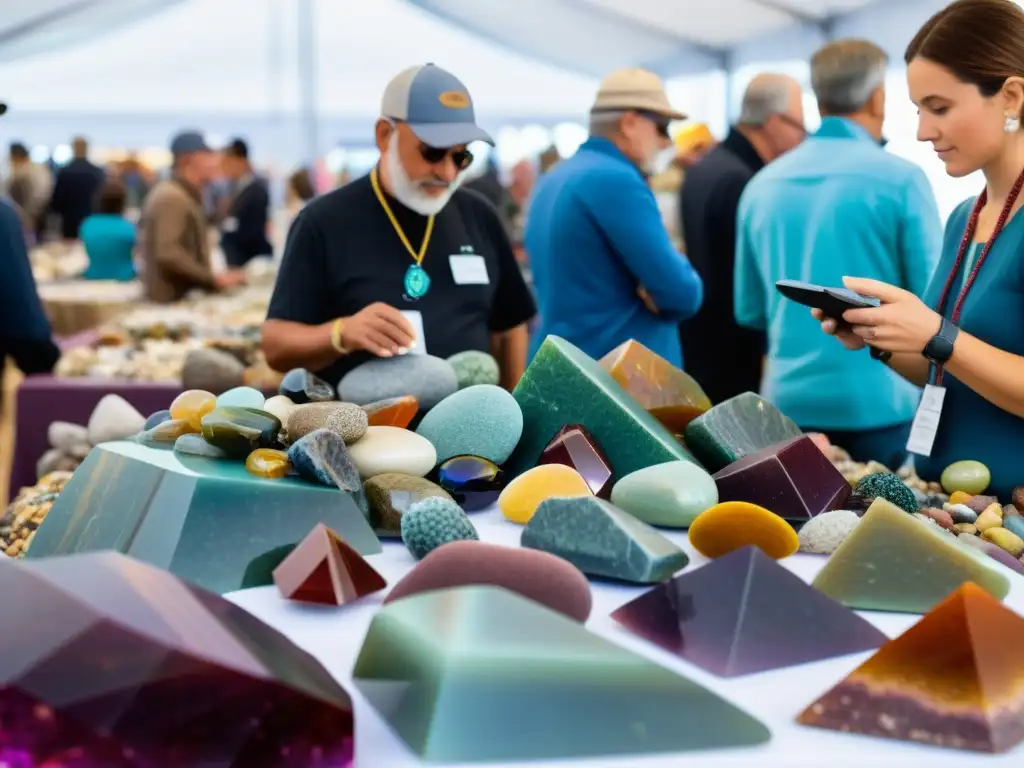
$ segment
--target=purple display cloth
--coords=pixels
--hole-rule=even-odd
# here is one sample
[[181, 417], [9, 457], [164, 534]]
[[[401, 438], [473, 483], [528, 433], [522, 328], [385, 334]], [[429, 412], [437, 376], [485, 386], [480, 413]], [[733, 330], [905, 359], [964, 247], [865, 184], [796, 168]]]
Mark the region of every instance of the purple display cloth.
[[47, 436], [49, 425], [55, 421], [65, 421], [86, 426], [93, 410], [101, 398], [108, 394], [118, 394], [144, 415], [168, 408], [173, 399], [183, 390], [180, 384], [107, 380], [83, 378], [57, 378], [50, 375], [26, 376], [18, 389], [15, 400], [15, 433], [12, 465], [8, 495], [13, 499], [22, 488], [36, 484], [36, 463], [49, 448]]

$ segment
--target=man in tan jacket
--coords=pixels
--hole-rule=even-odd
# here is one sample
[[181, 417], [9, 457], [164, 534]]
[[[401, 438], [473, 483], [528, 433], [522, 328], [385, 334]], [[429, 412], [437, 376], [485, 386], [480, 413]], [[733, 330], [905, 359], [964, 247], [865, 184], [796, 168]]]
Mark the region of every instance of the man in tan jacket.
[[218, 157], [198, 132], [184, 132], [175, 137], [171, 144], [173, 159], [173, 176], [157, 184], [146, 198], [141, 224], [142, 279], [147, 300], [160, 303], [180, 302], [190, 290], [220, 291], [241, 284], [245, 280], [241, 270], [232, 270], [216, 276], [211, 269], [210, 240], [202, 196], [203, 190], [218, 172]]

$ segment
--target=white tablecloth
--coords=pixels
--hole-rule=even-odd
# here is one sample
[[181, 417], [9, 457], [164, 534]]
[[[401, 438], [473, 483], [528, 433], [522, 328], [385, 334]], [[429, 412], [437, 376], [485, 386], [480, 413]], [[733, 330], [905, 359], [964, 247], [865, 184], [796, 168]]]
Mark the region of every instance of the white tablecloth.
[[[535, 768], [663, 768], [743, 766], [754, 768], [840, 768], [891, 768], [895, 766], [921, 767], [1024, 766], [1024, 745], [998, 756], [846, 734], [796, 725], [795, 718], [807, 706], [872, 654], [865, 653], [733, 679], [716, 677], [638, 638], [608, 618], [612, 611], [649, 588], [593, 584], [594, 608], [587, 628], [708, 687], [767, 724], [774, 736], [768, 744], [755, 748], [572, 762], [539, 762], [515, 764]], [[226, 597], [270, 624], [320, 660], [348, 689], [356, 706], [356, 768], [408, 768], [425, 765], [413, 755], [351, 683], [351, 671], [373, 614], [379, 609], [383, 592], [339, 609], [306, 606], [282, 599], [273, 586], [232, 593]], [[495, 509], [471, 515], [483, 541], [517, 547], [522, 527], [506, 521]], [[367, 559], [393, 586], [416, 562], [400, 542], [384, 541], [384, 552]], [[897, 636], [920, 618], [912, 615], [861, 612], [891, 638]], [[805, 580], [811, 580], [826, 560], [821, 556], [795, 555], [782, 563]], [[1013, 585], [1005, 604], [1024, 616], [1024, 578], [1005, 570]], [[692, 551], [684, 532], [666, 534], [689, 552], [693, 569], [706, 560]]]

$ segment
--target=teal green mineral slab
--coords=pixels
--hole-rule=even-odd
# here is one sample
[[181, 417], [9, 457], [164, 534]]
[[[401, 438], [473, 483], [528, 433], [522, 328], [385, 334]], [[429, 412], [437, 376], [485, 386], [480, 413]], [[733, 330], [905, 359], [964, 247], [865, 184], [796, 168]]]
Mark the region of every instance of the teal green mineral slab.
[[523, 413], [523, 432], [517, 447], [505, 467], [511, 478], [535, 466], [542, 453], [561, 428], [569, 424], [580, 424], [593, 436], [606, 455], [615, 475], [620, 477], [647, 466], [677, 460], [696, 461], [662, 424], [649, 413], [592, 359], [572, 344], [556, 336], [548, 336], [537, 352], [513, 393]]
[[761, 745], [770, 739], [770, 731], [760, 722], [703, 687], [584, 629], [579, 623], [519, 595], [494, 586], [470, 586], [419, 594], [388, 604], [374, 615], [352, 674], [357, 687], [411, 749], [425, 761], [449, 763], [566, 760], [693, 751]]
[[715, 473], [736, 461], [772, 445], [792, 439], [803, 434], [799, 427], [772, 404], [753, 393], [746, 392], [716, 405], [687, 424], [684, 435], [686, 445], [710, 473]]
[[199, 586], [218, 593], [272, 584], [271, 572], [285, 555], [321, 521], [363, 555], [381, 552], [380, 543], [350, 494], [293, 478], [266, 479], [249, 474], [241, 462], [192, 456], [126, 442], [111, 442], [95, 447], [64, 489], [33, 538], [28, 558], [112, 549], [157, 566]]

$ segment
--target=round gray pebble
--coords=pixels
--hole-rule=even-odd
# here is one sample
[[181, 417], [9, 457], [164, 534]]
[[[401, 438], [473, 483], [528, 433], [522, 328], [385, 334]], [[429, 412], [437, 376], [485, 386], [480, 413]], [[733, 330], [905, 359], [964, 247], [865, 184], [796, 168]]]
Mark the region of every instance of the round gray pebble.
[[861, 518], [854, 511], [844, 510], [836, 510], [817, 515], [804, 524], [798, 535], [800, 552], [815, 554], [832, 554], [838, 547], [859, 523]]

